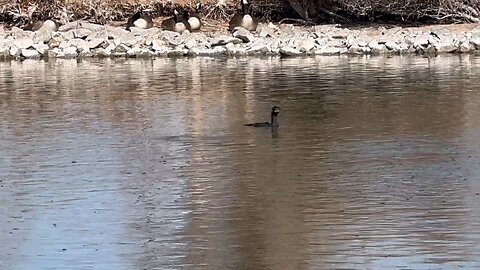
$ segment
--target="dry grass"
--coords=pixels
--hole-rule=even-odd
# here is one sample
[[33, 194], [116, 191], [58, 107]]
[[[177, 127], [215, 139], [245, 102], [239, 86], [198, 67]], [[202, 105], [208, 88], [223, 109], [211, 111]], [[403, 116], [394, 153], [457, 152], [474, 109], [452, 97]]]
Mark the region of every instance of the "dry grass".
[[295, 9], [305, 18], [314, 20], [326, 15], [328, 17], [349, 19], [358, 21], [359, 20], [377, 21], [384, 19], [388, 19], [407, 22], [419, 21], [446, 22], [480, 22], [480, 0], [380, 0], [288, 0]]
[[[310, 21], [334, 21], [338, 22], [365, 21], [378, 21], [386, 17], [398, 21], [410, 22], [425, 18], [437, 22], [480, 22], [480, 5], [477, 0], [338, 0], [251, 0], [253, 14], [267, 20], [278, 21], [287, 17], [294, 17], [300, 15]], [[7, 22], [11, 25], [20, 25], [31, 19], [41, 19], [54, 18], [63, 21], [69, 21], [81, 19], [97, 23], [105, 24], [114, 21], [123, 21], [130, 15], [139, 10], [148, 10], [153, 17], [169, 16], [177, 5], [193, 12], [198, 1], [202, 4], [202, 9], [197, 12], [207, 19], [226, 22], [238, 7], [240, 0], [88, 0], [0, 0], [0, 21]]]
[[[40, 19], [55, 18], [61, 20], [73, 20], [82, 19], [103, 24], [113, 21], [124, 20], [133, 13], [139, 10], [148, 10], [151, 15], [156, 17], [161, 16], [171, 15], [174, 8], [179, 6], [186, 9], [193, 11], [197, 1], [195, 0], [177, 0], [173, 1], [161, 0], [56, 0], [0, 0], [0, 20], [8, 22], [20, 22], [31, 19]], [[225, 19], [229, 17], [236, 8], [237, 1], [231, 0], [201, 0], [202, 9], [198, 12], [211, 18]]]

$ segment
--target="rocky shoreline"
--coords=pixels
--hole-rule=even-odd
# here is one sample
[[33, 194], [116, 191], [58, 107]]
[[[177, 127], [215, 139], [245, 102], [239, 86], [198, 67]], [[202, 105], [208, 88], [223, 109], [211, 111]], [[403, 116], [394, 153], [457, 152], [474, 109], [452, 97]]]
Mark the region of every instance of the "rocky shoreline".
[[8, 30], [0, 29], [0, 60], [9, 60], [66, 58], [113, 57], [225, 56], [264, 56], [297, 56], [349, 54], [353, 55], [418, 54], [465, 53], [480, 53], [480, 25], [451, 29], [445, 26], [439, 26], [410, 28], [394, 27], [388, 29], [384, 27], [355, 29], [343, 28], [337, 25], [322, 25], [310, 27], [299, 27], [288, 24], [277, 25], [269, 24], [260, 24], [254, 33], [238, 27], [232, 34], [226, 31], [210, 32], [185, 33], [180, 34], [155, 28], [145, 30], [132, 28], [130, 32], [120, 27], [100, 25], [77, 21], [61, 26], [55, 33], [46, 28], [33, 32], [15, 28]]

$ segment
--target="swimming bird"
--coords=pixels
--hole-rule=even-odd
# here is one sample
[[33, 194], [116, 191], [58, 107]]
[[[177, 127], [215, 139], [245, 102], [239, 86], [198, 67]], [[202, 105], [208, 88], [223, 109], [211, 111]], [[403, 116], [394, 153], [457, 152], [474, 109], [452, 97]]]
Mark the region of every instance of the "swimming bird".
[[190, 31], [192, 30], [187, 18], [186, 18], [184, 13], [180, 14], [175, 8], [174, 12], [174, 16], [170, 18], [164, 20], [161, 25], [164, 30], [172, 31], [176, 32], [181, 33], [187, 30]]
[[280, 112], [280, 107], [276, 106], [273, 106], [271, 110], [271, 122], [264, 122], [258, 123], [246, 124], [243, 126], [262, 127], [268, 127], [275, 128], [279, 126], [277, 118]]
[[241, 10], [238, 10], [234, 16], [231, 19], [229, 23], [229, 31], [233, 31], [235, 27], [241, 26], [242, 27], [250, 31], [255, 31], [258, 25], [258, 19], [248, 14], [247, 7], [249, 5], [248, 0], [241, 0]]
[[196, 13], [195, 13], [192, 15], [191, 16], [187, 10], [184, 11], [184, 17], [187, 18], [189, 24], [190, 24], [192, 32], [193, 31], [199, 31], [202, 25], [201, 19], [199, 15], [198, 16], [198, 11], [199, 11], [201, 7], [201, 3], [197, 3], [196, 8]]
[[146, 14], [142, 11], [138, 11], [132, 16], [128, 19], [126, 29], [129, 32], [131, 27], [136, 27], [142, 29], [148, 29], [152, 27], [153, 27], [154, 23], [152, 18], [147, 14]]

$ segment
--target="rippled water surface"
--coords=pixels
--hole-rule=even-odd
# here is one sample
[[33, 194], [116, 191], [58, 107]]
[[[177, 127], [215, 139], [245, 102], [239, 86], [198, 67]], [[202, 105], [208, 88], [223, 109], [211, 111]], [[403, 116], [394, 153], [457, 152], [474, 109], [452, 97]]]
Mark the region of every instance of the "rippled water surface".
[[[329, 57], [302, 59], [184, 59], [77, 61], [69, 60], [49, 62], [0, 62], [0, 269], [13, 270], [38, 269], [403, 269], [480, 269], [480, 56], [454, 56], [431, 58], [412, 57], [372, 58]], [[245, 127], [243, 123], [267, 121], [273, 104], [281, 107], [279, 130]]]

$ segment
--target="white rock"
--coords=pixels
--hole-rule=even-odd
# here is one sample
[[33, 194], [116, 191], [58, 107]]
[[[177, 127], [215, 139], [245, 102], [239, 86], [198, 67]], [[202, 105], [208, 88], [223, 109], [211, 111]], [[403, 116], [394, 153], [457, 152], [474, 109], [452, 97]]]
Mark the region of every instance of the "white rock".
[[388, 50], [398, 52], [400, 50], [400, 46], [395, 42], [391, 41], [387, 41], [385, 44], [385, 46]]
[[89, 57], [93, 57], [94, 55], [91, 51], [90, 49], [85, 49], [87, 50], [84, 50], [80, 52], [79, 51], [78, 57], [86, 58]]
[[13, 41], [13, 45], [20, 49], [27, 49], [33, 46], [33, 40], [30, 38], [20, 38], [22, 39], [17, 39]]
[[9, 52], [10, 52], [10, 56], [14, 57], [19, 56], [20, 56], [21, 52], [21, 49], [20, 49], [13, 45], [13, 46], [10, 47]]
[[52, 31], [50, 31], [47, 29], [41, 29], [37, 31], [36, 31], [34, 35], [33, 42], [36, 43], [40, 43], [40, 42], [44, 43], [48, 43], [52, 37]]
[[247, 30], [242, 27], [236, 27], [234, 28], [233, 37], [235, 37], [240, 39], [244, 42], [247, 43], [252, 41], [256, 39], [255, 38], [251, 32]]
[[355, 44], [351, 45], [353, 46], [348, 47], [348, 53], [351, 54], [363, 54], [365, 53], [364, 48], [369, 48], [367, 47], [360, 47], [359, 45]]
[[121, 45], [116, 46], [114, 50], [113, 49], [113, 54], [119, 56], [121, 56], [126, 55], [127, 51], [129, 51], [131, 48], [128, 46], [124, 44], [119, 44]]
[[64, 52], [60, 49], [57, 47], [58, 48], [55, 48], [48, 50], [47, 55], [50, 59], [51, 58], [60, 57], [61, 58], [65, 56]]
[[157, 39], [152, 41], [152, 49], [155, 51], [162, 52], [166, 52], [166, 46], [165, 46], [163, 41]]
[[64, 32], [79, 28], [82, 26], [82, 21], [75, 21], [73, 22], [69, 22], [65, 24], [60, 26], [57, 31]]
[[88, 29], [80, 28], [73, 30], [73, 34], [74, 38], [82, 39], [86, 39], [88, 36], [93, 34], [93, 31]]
[[442, 43], [437, 43], [433, 45], [433, 46], [437, 52], [442, 53], [451, 53], [456, 51], [458, 47], [451, 43], [447, 43], [441, 42]]
[[266, 54], [270, 52], [271, 52], [271, 50], [270, 46], [266, 45], [264, 40], [257, 39], [252, 45], [248, 47], [246, 51], [247, 53], [260, 54]]
[[21, 55], [26, 58], [29, 59], [40, 58], [40, 54], [37, 50], [33, 49], [22, 49], [21, 51]]
[[65, 41], [61, 41], [58, 47], [61, 49], [67, 48], [72, 46], [72, 42], [69, 40], [63, 40]]
[[114, 49], [115, 51], [116, 45], [112, 43], [108, 45], [104, 50], [104, 52], [105, 52], [107, 56], [109, 56], [113, 53]]
[[197, 42], [193, 36], [190, 36], [186, 38], [184, 42], [185, 46], [187, 49], [191, 49], [197, 46]]
[[136, 46], [132, 48], [131, 48], [125, 53], [129, 56], [134, 56], [141, 55], [143, 51], [141, 47]]
[[467, 41], [462, 42], [459, 47], [460, 52], [465, 53], [474, 51], [475, 49], [474, 45], [472, 44], [467, 40]]
[[[261, 24], [257, 27], [256, 31], [260, 37], [273, 37], [276, 31], [275, 26], [272, 24], [267, 25], [265, 24]], [[273, 27], [269, 26], [272, 25]]]
[[341, 48], [337, 47], [324, 46], [314, 51], [314, 54], [321, 55], [331, 55], [340, 54]]
[[312, 38], [306, 38], [301, 41], [299, 45], [299, 50], [306, 53], [314, 49], [315, 45], [315, 40]]
[[90, 49], [94, 49], [99, 47], [105, 40], [104, 38], [94, 38], [89, 41], [88, 41], [87, 45], [89, 48]]
[[303, 54], [298, 50], [292, 47], [288, 46], [284, 46], [282, 47], [281, 47], [279, 52], [280, 52], [281, 55], [290, 56], [295, 56]]
[[64, 56], [69, 58], [72, 57], [76, 57], [78, 53], [77, 50], [77, 48], [72, 46], [73, 47], [70, 47], [63, 49]]
[[415, 38], [413, 42], [413, 46], [416, 48], [421, 46], [426, 47], [427, 47], [429, 43], [429, 39], [430, 35], [426, 34], [423, 34]]
[[49, 48], [48, 45], [47, 45], [43, 43], [37, 43], [39, 44], [34, 44], [33, 47], [36, 51], [43, 55], [44, 54], [48, 51]]
[[474, 45], [477, 50], [480, 49], [480, 37], [472, 37], [474, 38], [470, 39], [470, 43]]
[[243, 42], [241, 39], [230, 36], [225, 35], [221, 35], [221, 36], [214, 37], [211, 42], [211, 44], [212, 46], [225, 45], [229, 43], [238, 44]]

